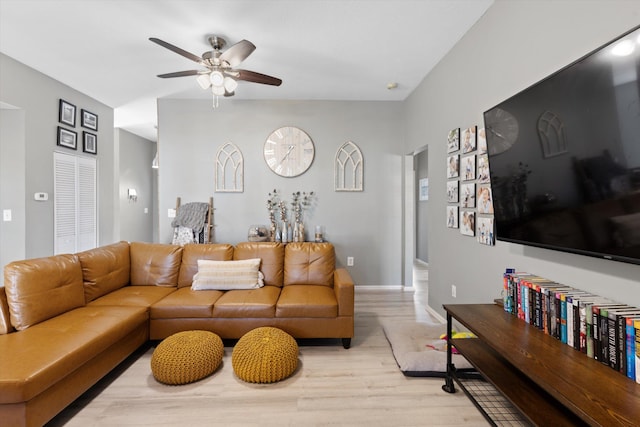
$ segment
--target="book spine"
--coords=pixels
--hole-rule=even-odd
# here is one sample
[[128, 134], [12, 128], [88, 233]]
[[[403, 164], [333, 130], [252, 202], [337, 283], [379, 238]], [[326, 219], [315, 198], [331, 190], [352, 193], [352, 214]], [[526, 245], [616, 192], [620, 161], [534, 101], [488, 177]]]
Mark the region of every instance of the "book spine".
[[566, 344], [571, 347], [574, 347], [574, 323], [573, 316], [574, 318], [573, 305], [573, 297], [567, 295], [566, 300], [566, 319], [567, 339]]
[[529, 323], [529, 311], [530, 307], [529, 302], [530, 297], [529, 292], [530, 289], [527, 282], [525, 281], [524, 280], [523, 285], [523, 317], [526, 323]]
[[560, 298], [560, 339], [562, 343], [567, 344], [567, 320], [566, 299], [566, 295], [561, 293]]
[[608, 366], [609, 362], [609, 347], [608, 342], [609, 338], [608, 329], [608, 308], [601, 308], [599, 314], [598, 320], [600, 332], [600, 362]]
[[600, 343], [599, 312], [598, 305], [594, 305], [592, 308], [592, 315], [593, 345], [594, 359], [600, 361], [601, 357], [600, 356]]
[[640, 320], [634, 320], [635, 338], [635, 361], [636, 383], [640, 384]]
[[616, 341], [617, 347], [618, 371], [626, 376], [627, 367], [626, 348], [627, 344], [626, 335], [626, 318], [633, 315], [630, 312], [629, 314], [617, 316], [616, 321]]
[[586, 353], [589, 358], [594, 358], [594, 340], [593, 319], [592, 312], [593, 304], [586, 304], [584, 307], [584, 313], [586, 325], [586, 332], [587, 336], [586, 341]]
[[505, 312], [510, 312], [509, 297], [509, 274], [505, 272], [503, 276], [503, 308]]
[[517, 301], [517, 317], [520, 319], [524, 319], [523, 298], [522, 293], [523, 295], [522, 288], [522, 283], [521, 279], [518, 279], [516, 283]]
[[576, 308], [578, 313], [578, 350], [586, 354], [587, 352], [587, 341], [588, 337], [587, 328], [587, 321], [586, 310], [587, 302], [579, 302]]
[[627, 377], [633, 380], [637, 379], [636, 378], [635, 365], [635, 342], [636, 338], [635, 335], [634, 322], [635, 318], [629, 317], [625, 319], [626, 345], [626, 373]]
[[619, 365], [617, 345], [616, 334], [617, 329], [616, 320], [616, 316], [615, 312], [607, 313], [607, 318], [606, 318], [608, 334], [607, 336], [608, 348], [608, 365], [615, 370], [619, 370]]
[[556, 293], [556, 297], [554, 302], [555, 304], [556, 321], [555, 324], [555, 338], [556, 338], [561, 341], [561, 293]]
[[581, 337], [580, 339], [581, 328], [580, 319], [579, 304], [579, 300], [574, 300], [572, 308], [574, 313], [573, 317], [574, 323], [573, 329], [574, 333], [574, 349], [580, 351], [580, 345]]

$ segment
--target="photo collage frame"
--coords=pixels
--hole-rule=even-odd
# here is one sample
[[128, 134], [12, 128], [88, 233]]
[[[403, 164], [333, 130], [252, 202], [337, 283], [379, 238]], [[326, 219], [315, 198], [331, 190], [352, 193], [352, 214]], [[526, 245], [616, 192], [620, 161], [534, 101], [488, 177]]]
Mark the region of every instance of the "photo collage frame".
[[[59, 98], [59, 123], [66, 126], [57, 126], [57, 145], [68, 149], [77, 150], [78, 140], [78, 132], [75, 131], [77, 110], [76, 106], [65, 100]], [[97, 155], [97, 146], [98, 116], [82, 108], [80, 126], [88, 130], [82, 130], [82, 150], [86, 153]]]
[[495, 246], [495, 237], [492, 193], [490, 183], [490, 176], [485, 129], [477, 126], [472, 126], [467, 128], [456, 128], [449, 131], [447, 138], [447, 181], [446, 188], [447, 204], [446, 208], [447, 228], [459, 229], [462, 235], [475, 237], [480, 244]]

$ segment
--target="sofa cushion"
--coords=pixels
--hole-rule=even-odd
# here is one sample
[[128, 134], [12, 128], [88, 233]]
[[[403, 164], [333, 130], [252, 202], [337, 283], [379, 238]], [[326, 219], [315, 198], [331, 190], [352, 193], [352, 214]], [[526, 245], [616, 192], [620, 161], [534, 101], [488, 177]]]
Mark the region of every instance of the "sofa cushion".
[[211, 318], [214, 304], [225, 292], [218, 290], [209, 290], [195, 291], [189, 288], [184, 287], [178, 289], [155, 303], [150, 308], [150, 319], [157, 319], [194, 318]]
[[88, 304], [90, 305], [101, 306], [132, 306], [149, 308], [148, 307], [170, 294], [176, 291], [176, 288], [157, 286], [138, 286], [130, 285], [116, 290], [108, 294], [98, 298]]
[[0, 385], [2, 389], [0, 396], [0, 404], [22, 402], [27, 401], [63, 379], [75, 370], [117, 343], [133, 331], [148, 322], [148, 317], [145, 309], [133, 307], [97, 307], [85, 306], [67, 312], [22, 331], [0, 336], [0, 348], [21, 350], [3, 352], [0, 367]]
[[114, 290], [121, 288], [129, 283], [130, 263], [130, 257], [129, 244], [125, 241], [121, 242], [85, 251], [77, 254], [82, 267], [84, 286], [84, 290], [86, 302], [89, 302]]
[[76, 255], [65, 254], [43, 258], [12, 262], [5, 267], [5, 288], [10, 314], [11, 324], [19, 331], [85, 304], [81, 265]]
[[192, 288], [194, 290], [222, 290], [245, 289], [253, 289], [261, 287], [264, 285], [263, 275], [259, 270], [261, 260], [259, 258], [242, 260], [226, 261], [198, 260], [198, 272], [194, 277]]
[[213, 317], [218, 318], [271, 318], [275, 316], [275, 310], [281, 288], [267, 285], [261, 288], [248, 290], [233, 290], [227, 291], [215, 302], [213, 312]]
[[334, 290], [326, 286], [308, 285], [286, 285], [282, 291], [276, 307], [276, 317], [281, 318], [293, 318], [297, 317], [306, 318], [314, 318], [338, 317], [338, 305]]
[[130, 244], [130, 256], [131, 262], [130, 283], [133, 285], [150, 285], [176, 287], [177, 284], [183, 248], [177, 245], [134, 242]]
[[335, 253], [332, 243], [297, 242], [287, 244], [285, 251], [284, 276], [284, 286], [307, 284], [333, 287], [333, 276], [335, 268]]
[[183, 246], [183, 252], [178, 281], [178, 287], [191, 287], [193, 280], [193, 276], [197, 273], [198, 269], [197, 261], [201, 259], [223, 261], [228, 260], [232, 260], [234, 249], [232, 245], [228, 244], [188, 244]]
[[237, 244], [234, 250], [234, 260], [240, 260], [258, 258], [262, 259], [260, 270], [264, 276], [264, 281], [265, 285], [269, 285], [281, 287], [283, 283], [284, 267], [283, 269], [284, 259], [284, 244], [275, 242], [242, 242]]

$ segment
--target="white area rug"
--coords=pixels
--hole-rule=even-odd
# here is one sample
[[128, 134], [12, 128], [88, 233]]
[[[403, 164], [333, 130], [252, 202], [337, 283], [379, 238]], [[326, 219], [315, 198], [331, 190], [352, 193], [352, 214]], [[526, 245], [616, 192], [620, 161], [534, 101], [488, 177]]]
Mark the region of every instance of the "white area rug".
[[[381, 318], [380, 321], [387, 339], [391, 346], [394, 357], [401, 371], [407, 376], [443, 377], [446, 372], [446, 342], [438, 338], [446, 332], [446, 324], [437, 325], [412, 321], [401, 321], [391, 318]], [[461, 355], [453, 354], [453, 362], [457, 369], [467, 369], [473, 367]]]

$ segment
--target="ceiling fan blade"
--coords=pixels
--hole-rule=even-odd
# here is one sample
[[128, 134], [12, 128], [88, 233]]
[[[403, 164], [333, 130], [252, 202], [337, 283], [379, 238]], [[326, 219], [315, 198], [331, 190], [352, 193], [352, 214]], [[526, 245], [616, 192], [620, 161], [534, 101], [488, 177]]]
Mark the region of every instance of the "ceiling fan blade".
[[182, 77], [189, 76], [198, 75], [200, 72], [197, 70], [189, 70], [187, 71], [175, 72], [157, 75], [157, 77], [164, 78]]
[[151, 37], [149, 40], [174, 52], [193, 61], [201, 64], [203, 63], [202, 58], [198, 56], [184, 50], [178, 47], [159, 39]]
[[248, 57], [257, 47], [247, 40], [243, 40], [235, 44], [230, 47], [220, 55], [220, 59], [227, 62], [232, 68], [238, 65]]
[[282, 80], [278, 78], [255, 72], [246, 70], [235, 70], [238, 74], [237, 79], [257, 83], [270, 85], [277, 86], [281, 86]]

